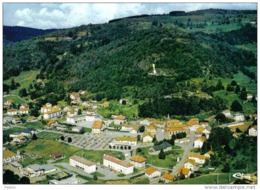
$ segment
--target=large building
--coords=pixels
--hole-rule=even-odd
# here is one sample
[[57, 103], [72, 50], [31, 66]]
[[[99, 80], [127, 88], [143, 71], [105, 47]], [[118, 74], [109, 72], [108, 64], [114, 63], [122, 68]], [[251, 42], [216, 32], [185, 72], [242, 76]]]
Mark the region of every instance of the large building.
[[134, 172], [134, 166], [132, 165], [128, 162], [123, 161], [115, 157], [110, 155], [104, 154], [103, 159], [103, 165], [126, 175], [131, 174]]
[[102, 126], [103, 124], [102, 120], [96, 120], [93, 122], [92, 129], [92, 133], [98, 134], [101, 133]]
[[166, 137], [166, 138], [170, 139], [173, 134], [176, 134], [184, 132], [186, 133], [187, 131], [187, 126], [188, 125], [184, 124], [178, 120], [169, 120], [171, 121], [167, 121], [164, 132]]
[[96, 172], [96, 168], [97, 168], [96, 164], [93, 163], [89, 161], [84, 158], [74, 155], [70, 157], [70, 164], [71, 166], [79, 168], [83, 170], [87, 173], [91, 173]]
[[41, 113], [43, 114], [43, 118], [46, 119], [50, 119], [54, 118], [62, 116], [61, 115], [61, 108], [57, 106], [53, 106], [52, 108], [52, 104], [48, 103], [46, 103], [46, 105], [42, 107], [41, 108]]

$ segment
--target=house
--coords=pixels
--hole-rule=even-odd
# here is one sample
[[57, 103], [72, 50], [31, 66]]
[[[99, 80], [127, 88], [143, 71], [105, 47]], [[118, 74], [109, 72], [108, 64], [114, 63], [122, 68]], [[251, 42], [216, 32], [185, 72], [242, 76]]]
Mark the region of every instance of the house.
[[146, 176], [151, 179], [151, 178], [160, 177], [161, 176], [161, 172], [155, 168], [154, 167], [150, 167], [146, 169], [145, 172], [145, 176]]
[[121, 137], [116, 137], [114, 138], [114, 142], [110, 143], [113, 144], [111, 143], [123, 145], [137, 146], [137, 137], [123, 136]]
[[51, 103], [47, 103], [43, 106], [42, 106], [40, 111], [42, 114], [46, 113], [50, 111], [52, 111], [52, 104]]
[[82, 115], [78, 115], [78, 116], [71, 117], [67, 117], [66, 122], [69, 124], [73, 124], [73, 125], [83, 122], [87, 121], [86, 120], [86, 116]]
[[69, 129], [67, 125], [59, 125], [55, 128], [59, 131], [67, 131]]
[[93, 122], [92, 129], [92, 133], [99, 134], [101, 133], [102, 126], [103, 124], [102, 120], [96, 120]]
[[59, 125], [58, 121], [56, 119], [52, 119], [50, 120], [49, 120], [47, 124], [49, 128], [50, 127], [55, 127]]
[[67, 114], [68, 117], [73, 117], [77, 115], [79, 113], [75, 110], [72, 109], [68, 111]]
[[27, 122], [37, 122], [38, 118], [37, 120], [37, 117], [33, 116], [29, 116], [27, 120]]
[[120, 125], [126, 122], [126, 117], [122, 115], [112, 115], [112, 117], [114, 120], [114, 124], [119, 125]]
[[21, 143], [26, 142], [27, 139], [23, 136], [17, 136], [19, 137], [14, 137], [12, 141], [12, 142], [17, 143]]
[[251, 101], [252, 100], [253, 96], [252, 94], [247, 94], [247, 100]]
[[166, 173], [161, 177], [161, 180], [165, 182], [165, 183], [169, 183], [173, 181], [174, 180], [174, 176], [170, 174]]
[[149, 143], [153, 141], [154, 135], [148, 132], [146, 132], [143, 134], [142, 141], [145, 143]]
[[7, 149], [4, 149], [3, 152], [3, 161], [4, 165], [6, 163], [10, 163], [15, 161], [19, 161], [22, 157], [20, 155], [13, 152]]
[[243, 121], [245, 120], [245, 118], [243, 114], [241, 113], [235, 113], [233, 117], [236, 122]]
[[152, 134], [156, 134], [156, 126], [154, 125], [149, 125], [146, 130], [148, 132]]
[[7, 110], [7, 115], [12, 116], [13, 116], [18, 114], [18, 110], [16, 109], [11, 109]]
[[36, 129], [32, 128], [26, 128], [21, 134], [21, 135], [29, 137], [33, 135], [33, 134], [37, 134], [38, 132]]
[[172, 145], [167, 142], [164, 141], [164, 142], [158, 145], [156, 145], [149, 149], [149, 154], [154, 154], [152, 155], [159, 154], [161, 150], [164, 150], [164, 152], [167, 151], [172, 150]]
[[60, 153], [55, 152], [57, 153], [52, 153], [48, 156], [53, 160], [55, 160], [64, 158], [64, 154]]
[[231, 118], [232, 116], [232, 115], [230, 111], [231, 110], [224, 110], [222, 113], [226, 116], [224, 117]]
[[15, 133], [9, 134], [10, 139], [11, 138], [15, 138], [23, 135], [20, 134], [22, 133], [16, 132]]
[[192, 171], [196, 170], [195, 169], [195, 160], [193, 159], [186, 159], [185, 163], [184, 164], [184, 168], [187, 168], [191, 170]]
[[173, 134], [184, 133], [188, 132], [187, 131], [186, 125], [184, 124], [178, 124], [172, 125], [166, 124], [165, 130], [164, 131], [165, 137], [169, 139], [171, 138]]
[[194, 118], [190, 119], [187, 123], [187, 125], [190, 131], [194, 131], [198, 128], [199, 124], [199, 119], [197, 118]]
[[50, 164], [42, 165], [35, 164], [27, 166], [26, 170], [28, 171], [30, 177], [35, 177], [43, 175], [54, 172], [55, 170], [56, 172], [56, 168], [52, 165]]
[[103, 165], [112, 169], [118, 172], [122, 173], [126, 175], [131, 174], [134, 172], [134, 166], [129, 163], [130, 162], [123, 161], [115, 157], [110, 155], [104, 154], [103, 157]]
[[205, 128], [201, 126], [202, 127], [197, 128], [195, 132], [196, 137], [201, 137], [202, 136], [205, 129]]
[[188, 159], [192, 159], [196, 161], [194, 162], [197, 164], [204, 164], [205, 162], [205, 156], [198, 153], [193, 152], [189, 152], [188, 157]]
[[18, 117], [14, 117], [16, 118], [13, 118], [12, 122], [13, 124], [17, 124], [22, 123], [21, 119]]
[[89, 161], [84, 158], [74, 155], [70, 157], [70, 161], [69, 161], [71, 166], [82, 169], [83, 171], [87, 173], [91, 173], [96, 172], [97, 167], [96, 164], [93, 163]]
[[203, 145], [206, 140], [204, 137], [199, 137], [195, 139], [194, 144], [194, 148], [202, 148]]
[[133, 156], [130, 160], [130, 163], [135, 167], [140, 169], [145, 167], [146, 158], [143, 157], [138, 155]]
[[139, 122], [140, 125], [144, 125], [148, 126], [152, 123], [151, 119], [145, 119]]
[[257, 126], [255, 125], [251, 127], [250, 127], [248, 131], [249, 136], [251, 136], [256, 137], [257, 135]]
[[21, 105], [18, 112], [20, 115], [24, 114], [28, 115], [26, 114], [29, 114], [29, 105], [27, 104], [21, 104]]
[[14, 102], [12, 99], [7, 100], [5, 103], [4, 101], [4, 105], [8, 106], [8, 107], [12, 105]]
[[123, 124], [120, 131], [127, 131], [131, 133], [132, 134], [137, 134], [139, 129], [139, 125], [124, 124]]
[[187, 178], [190, 176], [191, 172], [189, 168], [180, 167], [177, 172], [179, 177], [179, 175], [184, 175], [186, 179]]
[[166, 122], [157, 120], [156, 120], [152, 122], [152, 124], [159, 128], [164, 128], [166, 124]]
[[71, 102], [72, 104], [76, 104], [80, 103], [80, 97], [79, 93], [73, 92], [72, 92], [70, 96]]
[[90, 102], [86, 102], [86, 101], [82, 103], [82, 106], [87, 107], [91, 107], [91, 103]]
[[61, 115], [61, 108], [57, 106], [55, 106], [51, 108], [51, 111], [45, 112], [43, 116], [44, 119], [50, 119], [58, 117], [62, 116]]

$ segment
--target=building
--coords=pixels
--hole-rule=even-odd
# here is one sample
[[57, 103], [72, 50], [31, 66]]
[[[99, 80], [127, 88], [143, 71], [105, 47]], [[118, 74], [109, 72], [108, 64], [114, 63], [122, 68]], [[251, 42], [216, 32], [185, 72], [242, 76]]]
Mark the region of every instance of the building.
[[79, 93], [73, 92], [72, 92], [70, 96], [71, 102], [72, 104], [76, 104], [80, 103], [80, 97]]
[[153, 141], [154, 135], [148, 132], [146, 132], [143, 134], [142, 141], [145, 143], [149, 143]]
[[255, 124], [254, 126], [249, 128], [248, 132], [249, 136], [253, 136], [256, 137], [257, 135], [257, 127]]
[[253, 96], [252, 94], [247, 94], [247, 100], [251, 101], [252, 100]]
[[125, 124], [123, 124], [121, 130], [119, 131], [124, 131], [128, 132], [132, 134], [137, 134], [139, 129], [139, 125]]
[[137, 137], [123, 136], [121, 137], [116, 137], [114, 138], [114, 142], [115, 144], [128, 145], [133, 146], [137, 146]]
[[133, 156], [130, 160], [130, 162], [135, 168], [139, 168], [140, 169], [145, 167], [146, 158], [143, 157], [138, 155]]
[[102, 120], [96, 120], [93, 122], [92, 129], [92, 133], [99, 134], [101, 133], [103, 123]]
[[47, 124], [49, 128], [50, 127], [57, 127], [59, 124], [57, 120], [56, 119], [52, 119], [50, 120], [49, 120]]
[[155, 168], [154, 167], [150, 167], [146, 169], [145, 172], [145, 176], [146, 176], [151, 179], [151, 178], [160, 177], [161, 176], [161, 172]]
[[13, 116], [18, 114], [18, 110], [16, 109], [11, 109], [7, 110], [7, 115], [12, 116]]
[[23, 136], [20, 136], [13, 138], [12, 142], [17, 143], [21, 143], [26, 142], [27, 139]]
[[14, 102], [12, 99], [7, 100], [5, 103], [4, 101], [4, 105], [8, 106], [8, 107], [12, 105]]
[[68, 117], [72, 117], [77, 116], [78, 112], [75, 110], [72, 109], [68, 111], [67, 114]]
[[188, 157], [188, 159], [192, 159], [196, 161], [194, 162], [197, 164], [204, 164], [205, 162], [205, 156], [198, 153], [193, 152], [189, 152]]
[[119, 125], [123, 124], [124, 123], [127, 121], [125, 116], [121, 115], [112, 115], [113, 121], [114, 119], [114, 124]]
[[184, 133], [182, 132], [186, 133], [187, 132], [187, 128], [186, 124], [184, 124], [178, 120], [169, 120], [171, 121], [167, 121], [165, 128], [164, 133], [166, 137], [166, 138], [170, 139], [173, 134]]
[[22, 123], [21, 119], [18, 117], [14, 117], [16, 118], [13, 118], [12, 122], [13, 124], [17, 124]]
[[22, 115], [24, 114], [27, 115], [29, 114], [29, 108], [27, 107], [22, 107], [22, 105], [18, 111], [19, 114]]
[[6, 164], [4, 163], [9, 163], [13, 162], [18, 161], [22, 158], [20, 155], [13, 152], [7, 149], [4, 149], [3, 152], [3, 163]]
[[72, 176], [71, 177], [59, 180], [55, 179], [51, 180], [49, 180], [49, 184], [58, 185], [74, 185], [79, 183], [79, 181], [76, 177]]
[[156, 134], [156, 126], [154, 125], [149, 125], [146, 130], [148, 132], [154, 135]]
[[112, 169], [118, 172], [122, 173], [126, 175], [131, 174], [134, 172], [134, 166], [129, 163], [130, 162], [123, 161], [115, 157], [110, 155], [104, 154], [103, 159], [103, 165]]
[[171, 150], [172, 150], [172, 145], [167, 142], [164, 141], [164, 142], [158, 145], [156, 145], [149, 149], [149, 154], [154, 154], [152, 155], [159, 154], [161, 150], [164, 150], [164, 152]]
[[46, 119], [50, 119], [58, 117], [62, 116], [61, 115], [61, 108], [57, 106], [52, 106], [52, 104], [48, 103], [46, 103], [45, 106], [41, 107], [41, 110], [40, 110], [43, 115], [43, 118]]
[[195, 169], [195, 160], [193, 159], [187, 159], [184, 164], [184, 168], [187, 168], [191, 170], [192, 171], [196, 170]]
[[204, 137], [199, 137], [195, 139], [194, 144], [194, 148], [202, 148], [203, 145], [206, 140]]
[[233, 117], [235, 118], [233, 119], [237, 122], [246, 120], [245, 119], [245, 118], [243, 114], [241, 113], [235, 113]]
[[184, 175], [186, 179], [187, 178], [190, 176], [191, 172], [189, 168], [179, 167], [181, 168], [179, 168], [177, 173], [179, 174], [177, 175]]
[[70, 161], [69, 161], [71, 166], [82, 169], [83, 170], [87, 173], [91, 173], [96, 172], [96, 168], [97, 168], [96, 164], [93, 163], [89, 161], [84, 158], [74, 155], [70, 157]]
[[173, 181], [174, 180], [174, 176], [170, 174], [166, 173], [161, 177], [161, 180], [165, 182], [165, 183], [169, 183]]
[[199, 124], [199, 119], [197, 118], [194, 118], [190, 119], [187, 123], [188, 128], [190, 131], [194, 131], [198, 128]]
[[27, 166], [26, 170], [28, 171], [30, 177], [36, 177], [50, 173], [54, 172], [55, 170], [56, 172], [56, 168], [52, 165], [50, 164], [42, 165], [35, 164]]
[[222, 113], [226, 116], [224, 117], [231, 118], [232, 116], [232, 115], [230, 111], [231, 110], [224, 110]]
[[151, 119], [145, 119], [139, 122], [140, 125], [144, 125], [148, 126], [152, 123]]
[[52, 153], [48, 156], [53, 160], [55, 160], [64, 158], [64, 154], [60, 153]]

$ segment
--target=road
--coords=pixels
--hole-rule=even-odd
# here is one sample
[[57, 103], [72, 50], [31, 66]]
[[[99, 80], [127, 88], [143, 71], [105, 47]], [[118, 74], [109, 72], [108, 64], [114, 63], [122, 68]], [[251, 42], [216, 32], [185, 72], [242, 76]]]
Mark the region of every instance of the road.
[[179, 168], [184, 165], [186, 159], [188, 155], [188, 154], [193, 147], [194, 139], [195, 141], [195, 136], [194, 132], [191, 131], [190, 134], [190, 141], [187, 146], [183, 147], [184, 151], [181, 159], [177, 165], [173, 167], [172, 173], [175, 177], [177, 174], [177, 172], [178, 168]]

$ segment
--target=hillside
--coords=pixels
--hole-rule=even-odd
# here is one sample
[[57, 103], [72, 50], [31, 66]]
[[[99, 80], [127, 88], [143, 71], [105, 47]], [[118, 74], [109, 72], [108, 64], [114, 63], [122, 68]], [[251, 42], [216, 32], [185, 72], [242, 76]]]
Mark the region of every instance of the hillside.
[[[250, 75], [252, 80], [256, 83], [256, 75], [249, 70], [257, 66], [255, 50], [240, 48], [249, 44], [254, 45], [257, 40], [256, 15], [256, 11], [225, 11], [212, 9], [205, 11], [187, 13], [177, 16], [172, 13], [168, 15], [144, 15], [113, 20], [108, 23], [95, 25], [91, 24], [51, 33], [38, 38], [4, 46], [4, 81], [13, 76], [18, 76], [21, 72], [31, 70], [41, 70], [37, 78], [46, 80], [45, 89], [38, 88], [30, 89], [32, 99], [38, 98], [51, 93], [57, 94], [57, 99], [64, 99], [67, 92], [77, 91], [81, 89], [87, 90], [92, 98], [99, 100], [106, 99], [118, 99], [126, 97], [143, 100], [154, 103], [167, 104], [176, 106], [176, 98], [173, 102], [164, 102], [164, 96], [174, 96], [179, 93], [185, 98], [185, 93], [193, 93], [199, 90], [213, 96], [210, 81], [216, 78], [232, 80], [233, 76], [241, 71], [246, 75]], [[206, 111], [211, 107], [198, 99], [183, 101], [179, 106], [183, 108], [184, 103], [188, 107], [179, 113], [171, 112], [178, 115], [185, 113], [194, 102], [200, 106], [204, 105]], [[193, 78], [201, 78], [206, 80], [199, 83], [192, 83]], [[152, 64], [156, 65], [157, 75], [152, 75]], [[197, 113], [201, 109], [189, 112], [189, 116]], [[214, 98], [215, 103], [220, 102]], [[167, 113], [162, 110], [162, 115]], [[224, 108], [220, 106], [217, 110]], [[216, 85], [217, 81], [212, 83]]]
[[14, 26], [3, 26], [3, 42], [6, 43], [11, 43], [18, 42], [24, 40], [25, 40], [42, 35], [56, 31], [58, 29], [51, 29], [45, 30], [30, 28], [26, 27]]

